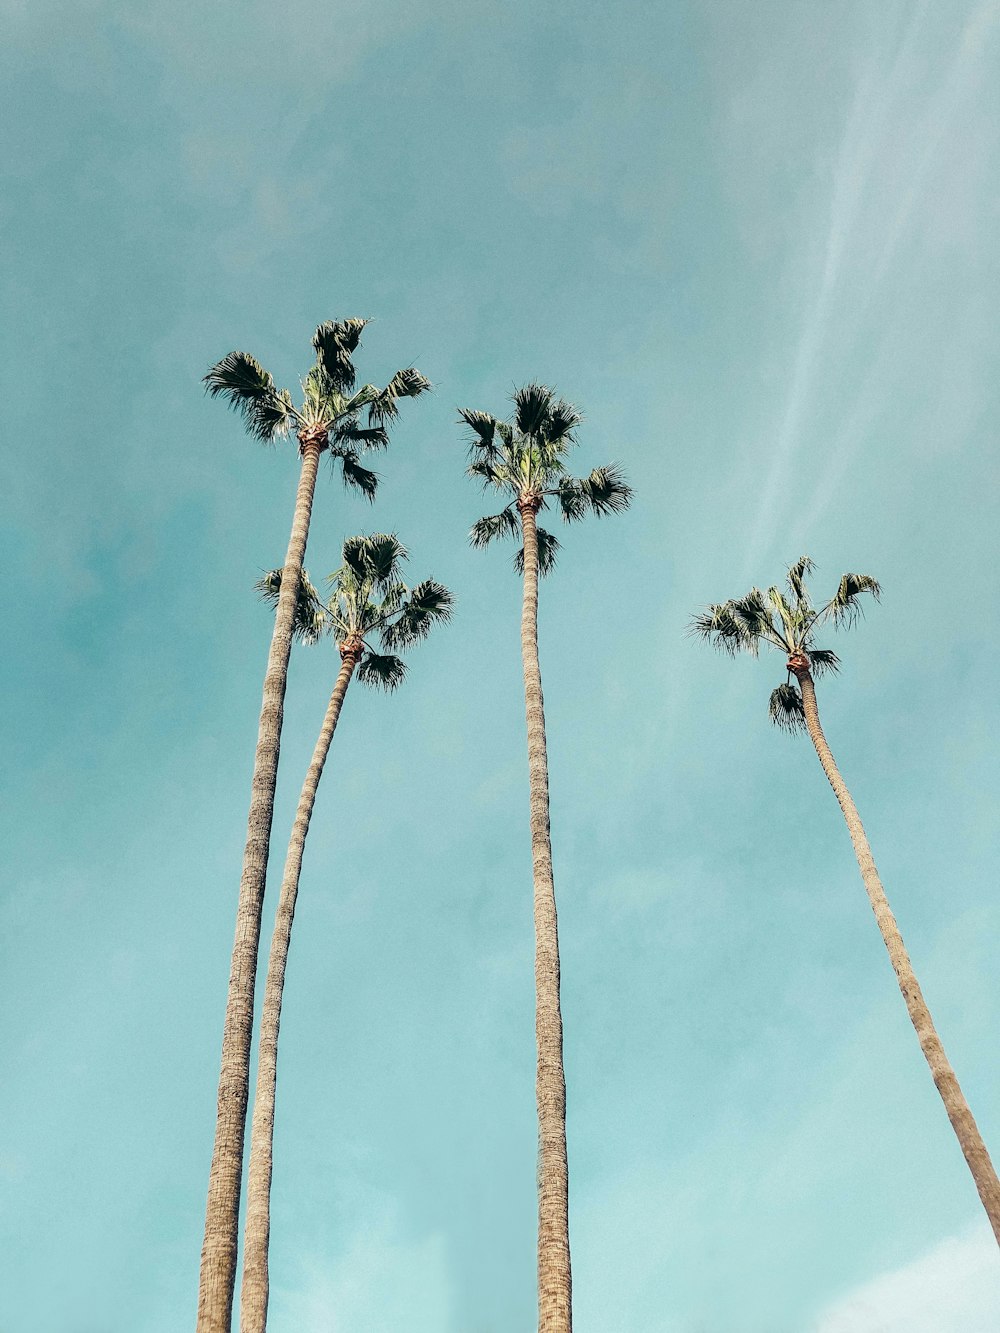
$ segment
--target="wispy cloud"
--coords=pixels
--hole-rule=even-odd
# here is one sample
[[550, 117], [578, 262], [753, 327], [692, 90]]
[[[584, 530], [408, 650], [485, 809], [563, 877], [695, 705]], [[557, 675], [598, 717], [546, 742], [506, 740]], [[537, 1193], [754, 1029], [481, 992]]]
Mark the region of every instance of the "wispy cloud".
[[270, 1322], [277, 1333], [287, 1330], [297, 1333], [396, 1333], [403, 1329], [416, 1333], [436, 1333], [453, 1326], [452, 1298], [445, 1243], [439, 1236], [406, 1237], [392, 1202], [370, 1200], [365, 1223], [338, 1254], [326, 1256], [315, 1253], [301, 1256], [292, 1272], [286, 1272], [284, 1284], [274, 1284]]
[[[978, 182], [989, 177], [975, 165], [989, 158], [995, 136], [976, 136], [961, 122], [976, 111], [981, 70], [1000, 23], [1000, 6], [993, 0], [971, 7], [963, 24], [944, 29], [940, 13], [926, 2], [916, 7], [905, 28], [896, 36], [889, 19], [863, 64], [835, 155], [825, 221], [805, 216], [810, 233], [792, 245], [788, 265], [800, 275], [814, 274], [770, 450], [770, 459], [747, 552], [746, 576], [754, 572], [776, 526], [809, 529], [825, 509], [872, 430], [886, 398], [885, 373], [907, 358], [909, 303], [925, 262], [921, 243], [943, 210], [949, 214], [944, 226], [960, 225], [961, 208], [979, 208], [984, 200], [961, 189], [962, 202], [948, 197], [953, 165], [945, 158], [944, 145], [962, 143], [965, 175]], [[798, 491], [788, 483], [803, 449], [821, 439], [827, 464], [803, 501], [796, 496], [796, 514], [787, 512], [785, 497]], [[851, 405], [838, 429], [834, 423], [845, 402]], [[815, 247], [814, 234], [824, 236], [822, 247]]]
[[948, 1238], [904, 1266], [884, 1273], [836, 1300], [819, 1316], [810, 1333], [993, 1333], [1000, 1325], [1000, 1274], [995, 1241], [987, 1225], [978, 1225], [958, 1235]]

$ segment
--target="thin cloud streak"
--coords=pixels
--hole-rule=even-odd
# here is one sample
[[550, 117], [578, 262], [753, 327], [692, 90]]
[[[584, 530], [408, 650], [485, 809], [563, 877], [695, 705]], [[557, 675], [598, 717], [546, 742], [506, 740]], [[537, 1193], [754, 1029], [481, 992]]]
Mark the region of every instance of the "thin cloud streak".
[[1000, 1324], [1000, 1284], [995, 1241], [988, 1227], [977, 1225], [962, 1233], [944, 1240], [906, 1265], [882, 1274], [845, 1295], [821, 1313], [810, 1333], [992, 1333]]
[[[803, 444], [803, 430], [810, 416], [821, 411], [824, 393], [821, 365], [831, 379], [849, 374], [848, 359], [859, 352], [871, 311], [885, 300], [885, 290], [920, 205], [933, 189], [934, 169], [965, 100], [976, 69], [1000, 18], [1000, 6], [990, 0], [970, 13], [956, 41], [954, 52], [934, 95], [914, 103], [922, 82], [921, 53], [928, 45], [927, 23], [935, 16], [927, 3], [919, 6], [899, 42], [887, 76], [883, 59], [872, 60], [858, 85], [841, 142], [834, 177], [829, 221], [818, 290], [797, 345], [790, 386], [747, 552], [744, 577], [750, 577], [770, 543], [768, 535], [781, 520], [781, 500], [792, 465]], [[879, 410], [881, 397], [870, 367], [848, 422], [839, 431], [827, 466], [804, 507], [805, 517], [796, 524], [797, 533], [807, 530], [825, 511], [849, 465], [861, 447]], [[901, 159], [904, 187], [886, 225], [885, 196], [890, 191], [894, 164]]]

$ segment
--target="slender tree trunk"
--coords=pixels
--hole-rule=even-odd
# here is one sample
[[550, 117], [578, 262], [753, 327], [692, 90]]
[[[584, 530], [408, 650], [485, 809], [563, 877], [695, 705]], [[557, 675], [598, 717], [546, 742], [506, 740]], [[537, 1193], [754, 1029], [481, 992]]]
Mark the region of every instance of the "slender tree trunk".
[[524, 585], [521, 634], [529, 761], [530, 817], [534, 891], [537, 1073], [536, 1090], [539, 1130], [538, 1188], [539, 1192], [538, 1265], [539, 1333], [572, 1333], [572, 1289], [568, 1221], [568, 1172], [566, 1138], [566, 1101], [563, 1053], [558, 932], [551, 852], [547, 759], [543, 701], [537, 643], [538, 549], [536, 520], [537, 502], [527, 498], [519, 503], [524, 541]]
[[197, 1333], [230, 1333], [236, 1267], [240, 1196], [257, 958], [273, 810], [285, 689], [295, 610], [310, 519], [321, 445], [318, 439], [303, 440], [301, 468], [290, 540], [286, 556], [264, 683], [249, 814], [223, 1036], [216, 1130], [210, 1176], [200, 1278]]
[[974, 1180], [995, 1235], [1000, 1244], [1000, 1183], [984, 1142], [940, 1041], [879, 877], [865, 832], [853, 800], [838, 770], [820, 723], [813, 680], [808, 668], [790, 663], [799, 683], [807, 727], [823, 769], [843, 811], [865, 887], [922, 1050]]
[[318, 788], [346, 692], [359, 658], [356, 651], [342, 651], [342, 662], [300, 796], [287, 854], [270, 951], [260, 1028], [257, 1077], [252, 1120], [240, 1311], [241, 1333], [265, 1333], [269, 1291], [268, 1258], [277, 1049], [286, 964], [297, 896], [304, 847]]

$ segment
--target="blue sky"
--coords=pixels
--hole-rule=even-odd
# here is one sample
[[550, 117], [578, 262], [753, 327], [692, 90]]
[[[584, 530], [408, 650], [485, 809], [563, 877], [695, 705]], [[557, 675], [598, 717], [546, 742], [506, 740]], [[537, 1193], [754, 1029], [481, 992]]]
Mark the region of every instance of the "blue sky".
[[[540, 609], [563, 956], [576, 1318], [581, 1333], [983, 1333], [1000, 1323], [1000, 1271], [975, 1195], [905, 1015], [836, 808], [808, 743], [773, 732], [765, 712], [781, 663], [721, 660], [684, 634], [689, 614], [813, 555], [820, 590], [849, 568], [876, 573], [885, 598], [838, 648], [845, 667], [819, 694], [828, 735], [854, 793], [934, 1016], [987, 1141], [1000, 1152], [997, 958], [996, 555], [1000, 7], [995, 0], [805, 6], [786, 1], [595, 5], [228, 5], [3, 0], [3, 368], [8, 426], [1, 489], [8, 584], [6, 870], [0, 945], [4, 981], [0, 1247], [9, 1333], [170, 1333], [193, 1321], [223, 1011], [268, 619], [251, 586], [284, 552], [297, 471], [291, 449], [263, 450], [199, 386], [206, 367], [239, 346], [293, 386], [321, 319], [370, 314], [358, 371], [376, 382], [414, 362], [438, 387], [402, 414], [373, 511], [323, 476], [306, 562], [315, 578], [335, 567], [345, 534], [388, 527], [460, 598], [455, 621], [416, 653], [397, 697], [350, 693], [309, 838], [288, 978], [279, 1075], [272, 1259], [272, 1333], [502, 1333], [534, 1326], [534, 1146], [530, 875], [516, 582], [505, 551], [468, 551], [467, 526], [489, 506], [465, 478], [456, 405], [502, 412], [513, 384], [545, 379], [585, 409], [579, 466], [620, 460], [637, 489], [629, 515], [569, 531]], [[275, 874], [336, 664], [325, 646], [293, 658], [272, 859]]]

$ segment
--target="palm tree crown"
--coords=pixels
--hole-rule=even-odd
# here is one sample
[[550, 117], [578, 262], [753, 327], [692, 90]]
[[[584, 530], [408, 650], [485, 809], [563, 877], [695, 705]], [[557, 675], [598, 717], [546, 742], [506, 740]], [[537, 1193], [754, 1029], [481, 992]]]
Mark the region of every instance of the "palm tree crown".
[[[376, 534], [352, 537], [344, 542], [341, 567], [329, 576], [330, 599], [324, 604], [311, 584], [301, 595], [296, 622], [297, 633], [305, 642], [316, 642], [324, 629], [333, 635], [343, 657], [352, 656], [358, 661], [357, 676], [364, 684], [389, 691], [398, 687], [406, 674], [406, 665], [395, 652], [376, 653], [367, 640], [377, 634], [381, 648], [403, 650], [427, 636], [435, 622], [450, 620], [455, 596], [438, 581], [425, 580], [411, 589], [400, 578], [400, 567], [409, 554], [394, 534]], [[265, 599], [276, 605], [281, 585], [282, 569], [271, 570], [257, 585]]]
[[[831, 650], [815, 646], [815, 634], [829, 622], [836, 628], [850, 627], [864, 611], [859, 597], [868, 592], [878, 601], [882, 589], [870, 574], [844, 573], [833, 597], [819, 608], [813, 606], [804, 582], [815, 566], [809, 556], [803, 556], [787, 570], [787, 594], [774, 585], [765, 593], [754, 586], [744, 597], [713, 605], [693, 620], [691, 630], [732, 655], [744, 650], [756, 656], [762, 643], [777, 649], [786, 655], [789, 676], [809, 669], [814, 676], [839, 670], [840, 658]], [[791, 732], [806, 729], [801, 693], [787, 680], [771, 693], [769, 712], [773, 723]]]
[[[323, 322], [316, 330], [312, 340], [317, 359], [301, 383], [301, 405], [296, 406], [288, 389], [278, 389], [272, 377], [249, 353], [232, 351], [203, 377], [210, 396], [222, 396], [242, 415], [250, 435], [269, 444], [295, 430], [301, 446], [313, 440], [342, 464], [344, 481], [372, 500], [377, 488], [378, 476], [361, 465], [358, 457], [362, 451], [387, 447], [389, 440], [387, 426], [398, 416], [398, 398], [416, 396], [432, 387], [429, 381], [413, 367], [397, 371], [383, 389], [368, 383], [355, 391], [355, 370], [352, 359], [368, 321], [362, 318]], [[366, 415], [367, 425], [361, 425], [362, 413]]]
[[[527, 505], [536, 512], [554, 499], [565, 521], [575, 521], [590, 513], [602, 516], [627, 509], [632, 493], [616, 463], [592, 470], [585, 479], [571, 476], [565, 459], [576, 442], [575, 431], [583, 419], [580, 412], [545, 385], [528, 384], [511, 395], [515, 408], [511, 421], [500, 420], [484, 412], [460, 408], [460, 417], [471, 428], [469, 474], [512, 498], [500, 513], [482, 518], [472, 528], [470, 536], [473, 546], [482, 547], [497, 539], [519, 536], [521, 528], [516, 511]], [[537, 529], [539, 572], [545, 575], [554, 565], [559, 543], [552, 534], [541, 528]], [[523, 548], [514, 559], [519, 573], [523, 571]]]

